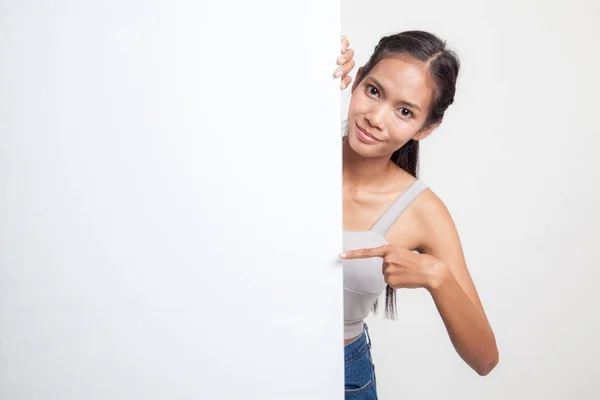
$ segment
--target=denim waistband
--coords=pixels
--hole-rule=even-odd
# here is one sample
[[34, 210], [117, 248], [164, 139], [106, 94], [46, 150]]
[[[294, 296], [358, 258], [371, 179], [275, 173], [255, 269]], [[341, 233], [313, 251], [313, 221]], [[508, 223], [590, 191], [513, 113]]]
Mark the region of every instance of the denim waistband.
[[350, 362], [361, 355], [366, 351], [370, 350], [371, 346], [371, 340], [368, 331], [368, 327], [365, 322], [362, 333], [356, 338], [351, 342], [344, 346], [344, 357], [346, 363]]

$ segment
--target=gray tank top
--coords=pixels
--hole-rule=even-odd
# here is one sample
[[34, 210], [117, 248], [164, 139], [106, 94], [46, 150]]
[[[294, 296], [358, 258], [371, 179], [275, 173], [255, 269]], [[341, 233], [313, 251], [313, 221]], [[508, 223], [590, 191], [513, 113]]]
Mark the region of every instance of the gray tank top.
[[[382, 272], [383, 260], [380, 256], [374, 258], [343, 260], [344, 304], [344, 338], [349, 339], [360, 335], [363, 329], [363, 322], [386, 286]], [[384, 238], [386, 233], [396, 220], [420, 193], [428, 187], [425, 183], [418, 179], [405, 190], [388, 208], [369, 231], [343, 231], [343, 251], [355, 250], [365, 248], [379, 247], [388, 243]]]

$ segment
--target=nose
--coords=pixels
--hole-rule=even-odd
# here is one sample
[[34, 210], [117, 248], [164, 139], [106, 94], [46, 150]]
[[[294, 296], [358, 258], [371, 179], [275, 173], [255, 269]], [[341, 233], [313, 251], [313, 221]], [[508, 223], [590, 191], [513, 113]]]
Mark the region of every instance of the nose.
[[383, 131], [384, 125], [384, 121], [386, 110], [386, 106], [379, 106], [375, 107], [368, 113], [365, 116], [370, 125]]

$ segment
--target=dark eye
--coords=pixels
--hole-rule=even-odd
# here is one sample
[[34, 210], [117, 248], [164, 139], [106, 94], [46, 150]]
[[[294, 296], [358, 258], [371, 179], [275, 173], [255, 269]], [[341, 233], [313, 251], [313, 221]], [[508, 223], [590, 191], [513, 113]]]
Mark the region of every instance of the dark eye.
[[415, 115], [409, 109], [402, 107], [400, 109], [400, 113], [403, 117], [407, 117], [411, 118]]
[[377, 96], [379, 93], [378, 89], [375, 87], [369, 84], [366, 84], [368, 93], [374, 96]]

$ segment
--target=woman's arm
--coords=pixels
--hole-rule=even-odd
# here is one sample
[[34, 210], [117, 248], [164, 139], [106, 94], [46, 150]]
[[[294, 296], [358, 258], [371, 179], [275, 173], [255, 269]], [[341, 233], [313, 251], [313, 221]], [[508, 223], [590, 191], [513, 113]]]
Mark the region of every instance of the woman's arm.
[[450, 214], [445, 205], [436, 194], [428, 190], [428, 197], [419, 213], [419, 217], [425, 228], [421, 247], [423, 252], [441, 260], [433, 270], [426, 288], [431, 294], [448, 332], [450, 338], [457, 352], [465, 362], [481, 376], [489, 374], [498, 363], [499, 357], [495, 337], [486, 315], [474, 284], [469, 273], [465, 260], [461, 243], [454, 223]]

